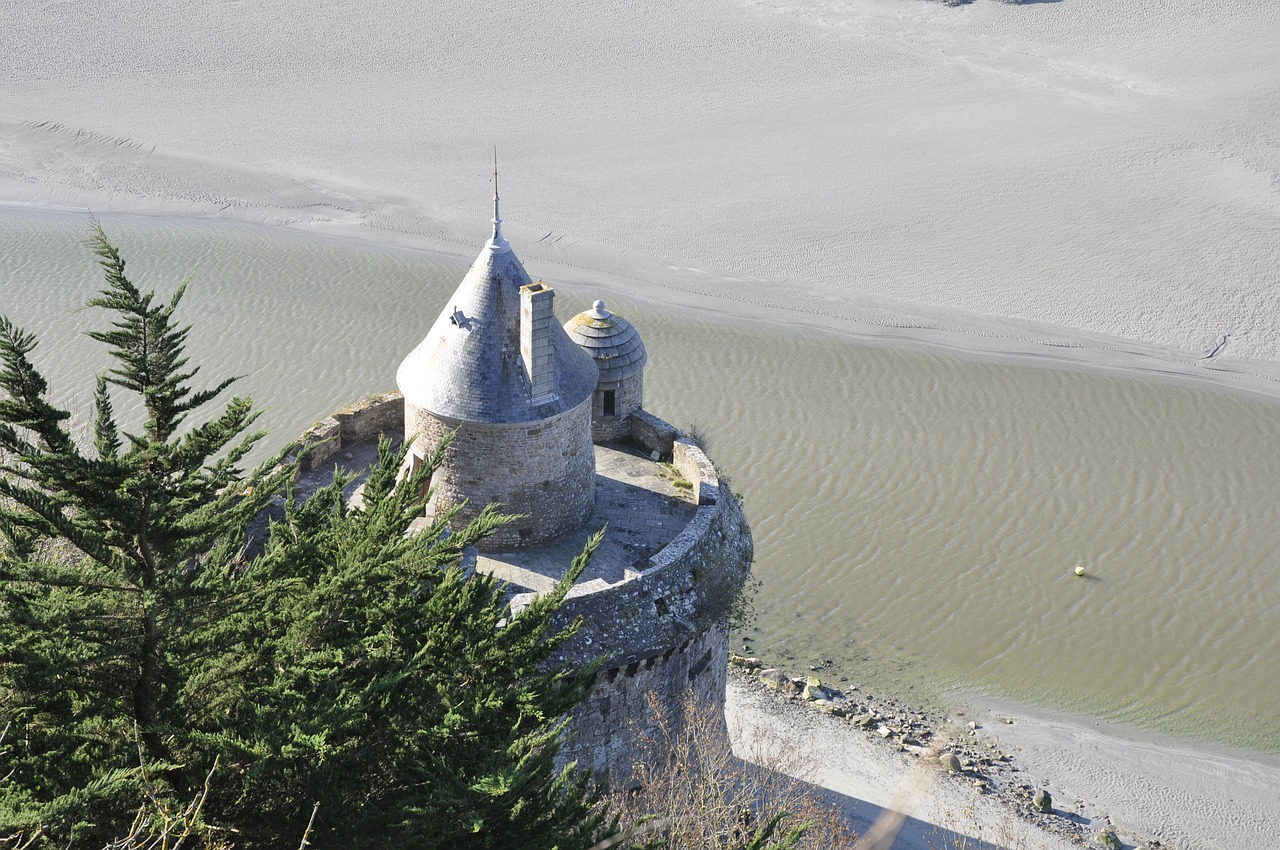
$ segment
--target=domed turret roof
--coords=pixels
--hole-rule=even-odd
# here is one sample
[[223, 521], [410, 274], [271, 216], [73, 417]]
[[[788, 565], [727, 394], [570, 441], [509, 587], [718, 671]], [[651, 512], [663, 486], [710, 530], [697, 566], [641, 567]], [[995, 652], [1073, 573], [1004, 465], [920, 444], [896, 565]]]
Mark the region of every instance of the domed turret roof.
[[532, 400], [520, 349], [521, 287], [532, 282], [501, 233], [495, 195], [494, 232], [424, 339], [402, 362], [397, 372], [397, 383], [407, 401], [438, 416], [476, 423], [512, 423], [549, 418], [577, 406], [594, 392], [599, 375], [591, 358], [552, 321], [554, 360], [553, 393]]
[[564, 328], [570, 339], [592, 356], [598, 367], [600, 380], [604, 382], [618, 381], [639, 374], [647, 363], [647, 353], [639, 334], [631, 324], [621, 317], [608, 311], [603, 300], [596, 300], [592, 309], [576, 315], [565, 324]]

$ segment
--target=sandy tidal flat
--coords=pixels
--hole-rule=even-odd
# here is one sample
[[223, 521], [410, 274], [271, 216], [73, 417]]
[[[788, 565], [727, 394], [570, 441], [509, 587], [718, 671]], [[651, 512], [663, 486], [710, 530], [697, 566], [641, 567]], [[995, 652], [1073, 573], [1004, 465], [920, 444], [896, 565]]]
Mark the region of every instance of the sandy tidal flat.
[[501, 148], [510, 235], [536, 248], [521, 255], [622, 277], [644, 289], [667, 287], [780, 310], [811, 320], [857, 319], [881, 326], [940, 326], [1004, 340], [1062, 339], [1050, 326], [1117, 336], [1189, 357], [1280, 359], [1276, 296], [1280, 106], [1280, 5], [1266, 1], [1064, 0], [1013, 5], [984, 0], [957, 9], [910, 0], [600, 4], [553, 0], [516, 4], [430, 4], [393, 0], [371, 15], [335, 0], [284, 0], [266, 8], [185, 0], [140, 4], [111, 0], [88, 15], [69, 4], [14, 0], [0, 29], [0, 201], [114, 211], [164, 211], [363, 232], [415, 243], [463, 243], [487, 214], [489, 145]]

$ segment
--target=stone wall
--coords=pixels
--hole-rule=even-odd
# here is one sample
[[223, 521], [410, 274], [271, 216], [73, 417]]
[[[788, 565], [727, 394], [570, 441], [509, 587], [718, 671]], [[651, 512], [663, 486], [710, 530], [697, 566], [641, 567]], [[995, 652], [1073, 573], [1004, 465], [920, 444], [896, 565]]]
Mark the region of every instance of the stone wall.
[[589, 695], [573, 714], [562, 740], [561, 759], [563, 763], [573, 762], [594, 774], [610, 774], [617, 780], [625, 783], [637, 751], [636, 738], [653, 732], [656, 719], [651, 713], [651, 706], [656, 705], [659, 711], [669, 712], [668, 719], [675, 726], [682, 720], [685, 700], [690, 698], [697, 708], [709, 711], [722, 723], [727, 671], [727, 631], [722, 627], [716, 626], [663, 652], [598, 670], [591, 676]]
[[679, 433], [672, 425], [643, 409], [631, 412], [630, 421], [630, 436], [647, 450], [658, 452], [659, 458], [670, 458], [673, 451], [673, 444]]
[[706, 454], [694, 443], [684, 438], [673, 441], [672, 450], [672, 463], [677, 469], [692, 485], [692, 494], [694, 502], [699, 505], [714, 505], [719, 500], [722, 488], [718, 474]]
[[525, 515], [501, 527], [480, 546], [485, 551], [506, 551], [554, 539], [582, 525], [594, 509], [594, 448], [590, 438], [591, 396], [561, 415], [534, 422], [491, 424], [466, 423], [440, 418], [410, 403], [404, 407], [406, 434], [415, 435], [415, 451], [425, 459], [451, 430], [458, 430], [431, 482], [433, 494], [426, 510], [427, 517], [439, 516], [445, 509], [467, 502], [449, 523], [454, 529], [465, 526], [488, 504], [499, 503], [509, 512]]
[[[580, 616], [588, 626], [562, 648], [557, 659], [574, 667], [600, 657], [609, 665], [633, 656], [642, 658], [661, 653], [724, 620], [749, 573], [753, 547], [750, 530], [738, 504], [728, 491], [722, 491], [709, 461], [695, 464], [712, 476], [693, 480], [702, 500], [689, 524], [669, 543], [650, 558], [643, 569], [612, 585], [599, 578], [579, 583], [569, 593], [559, 612], [566, 622]], [[513, 596], [512, 609], [518, 612], [536, 596], [532, 592]], [[676, 443], [693, 458], [706, 458], [699, 448], [683, 440]]]
[[313, 426], [299, 437], [299, 447], [311, 447], [299, 464], [301, 473], [308, 473], [328, 462], [345, 447], [365, 440], [384, 432], [397, 430], [402, 426], [404, 417], [404, 399], [398, 391], [370, 396], [345, 407]]
[[[585, 628], [557, 652], [554, 662], [578, 669], [598, 660], [587, 699], [570, 717], [561, 758], [622, 779], [630, 769], [636, 736], [650, 734], [655, 726], [646, 694], [653, 693], [661, 710], [680, 718], [686, 695], [717, 714], [723, 710], [728, 652], [726, 627], [731, 604], [748, 576], [754, 548], [749, 527], [740, 507], [703, 451], [658, 417], [640, 409], [633, 415], [632, 435], [648, 449], [661, 452], [693, 485], [696, 513], [679, 535], [654, 555], [641, 570], [612, 585], [598, 579], [575, 585], [557, 615], [562, 625], [582, 616]], [[370, 397], [335, 414], [303, 434], [302, 442], [320, 443], [307, 459], [310, 468], [318, 467], [346, 446], [398, 427], [408, 411], [398, 392]], [[490, 451], [489, 471], [509, 475], [509, 465], [527, 460], [522, 440], [544, 447], [547, 435], [528, 433], [538, 427], [490, 426], [478, 441], [456, 440], [451, 450]], [[447, 429], [447, 423], [426, 416], [413, 420], [424, 445], [432, 445]], [[512, 611], [519, 611], [535, 597], [526, 592], [511, 599]], [[590, 416], [590, 405], [586, 403], [564, 415]], [[576, 525], [591, 511], [588, 501]]]

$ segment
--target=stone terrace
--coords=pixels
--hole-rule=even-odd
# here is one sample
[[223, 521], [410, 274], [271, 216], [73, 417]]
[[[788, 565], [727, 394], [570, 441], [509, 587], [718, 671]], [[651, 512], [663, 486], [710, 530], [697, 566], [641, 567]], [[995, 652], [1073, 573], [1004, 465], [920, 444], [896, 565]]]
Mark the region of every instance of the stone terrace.
[[[696, 509], [691, 488], [667, 465], [660, 464], [629, 448], [614, 444], [595, 446], [596, 472], [594, 513], [579, 530], [544, 545], [506, 553], [487, 553], [480, 555], [476, 568], [510, 582], [512, 591], [546, 592], [564, 573], [591, 534], [607, 526], [605, 536], [577, 584], [597, 581], [609, 585], [637, 577], [653, 555], [673, 540], [694, 516]], [[377, 437], [373, 437], [341, 447], [338, 452], [298, 478], [299, 495], [308, 496], [329, 481], [335, 466], [363, 477], [376, 457]], [[403, 429], [387, 429], [386, 434], [398, 443], [403, 440]], [[358, 492], [359, 479], [350, 486], [349, 495]]]
[[595, 446], [596, 467], [595, 508], [584, 527], [550, 544], [507, 553], [481, 554], [477, 568], [509, 582], [513, 586], [541, 593], [550, 590], [585, 544], [591, 534], [607, 526], [604, 538], [578, 583], [599, 579], [610, 585], [637, 576], [646, 566], [649, 558], [677, 536], [696, 512], [689, 488], [676, 488], [671, 469], [635, 452], [612, 444]]

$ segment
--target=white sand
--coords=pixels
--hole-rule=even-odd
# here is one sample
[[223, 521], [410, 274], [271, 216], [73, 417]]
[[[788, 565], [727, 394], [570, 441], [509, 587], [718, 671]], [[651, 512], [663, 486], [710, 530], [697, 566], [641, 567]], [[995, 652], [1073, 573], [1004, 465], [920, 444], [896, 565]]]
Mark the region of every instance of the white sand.
[[91, 18], [73, 4], [10, 0], [0, 32], [0, 201], [134, 212], [154, 210], [415, 234], [471, 247], [486, 214], [488, 145], [502, 149], [509, 224], [527, 262], [543, 258], [622, 273], [642, 289], [658, 284], [797, 310], [808, 317], [848, 317], [898, 325], [941, 324], [989, 339], [1061, 337], [998, 316], [1123, 337], [1203, 355], [1229, 335], [1223, 355], [1280, 360], [1275, 239], [1280, 217], [1278, 114], [1280, 5], [1268, 0], [1066, 0], [1012, 6], [987, 0], [960, 9], [906, 0], [596, 4], [570, 0], [425, 6], [416, 0], [389, 0], [372, 13], [337, 0], [281, 0], [267, 7], [191, 0], [98, 3]]
[[978, 711], [971, 716], [983, 718], [981, 733], [997, 741], [1037, 783], [1043, 782], [1057, 800], [1066, 806], [1083, 799], [1083, 810], [1098, 818], [1109, 815], [1121, 832], [1158, 838], [1167, 846], [1184, 850], [1209, 850], [1213, 848], [1280, 848], [1280, 807], [1275, 800], [1280, 784], [1280, 758], [1176, 741], [1096, 719], [1040, 711], [1006, 702], [977, 698]]
[[[0, 29], [0, 203], [111, 212], [219, 216], [471, 255], [486, 231], [489, 144], [500, 147], [507, 232], [525, 261], [550, 278], [626, 289], [638, 297], [794, 325], [822, 325], [871, 338], [922, 340], [983, 353], [1048, 356], [1108, 367], [1179, 372], [1280, 395], [1280, 46], [1280, 3], [1268, 0], [1059, 0], [1010, 5], [984, 0], [957, 9], [913, 0], [673, 0], [619, 5], [563, 0], [452, 4], [389, 0], [376, 6], [332, 0], [278, 0], [268, 5], [202, 0], [104, 0], [89, 7], [55, 0], [8, 0]], [[1192, 846], [1214, 846], [1224, 815], [1215, 804], [1170, 793], [1166, 811]], [[1103, 776], [1111, 756], [1080, 745], [1082, 775]]]

